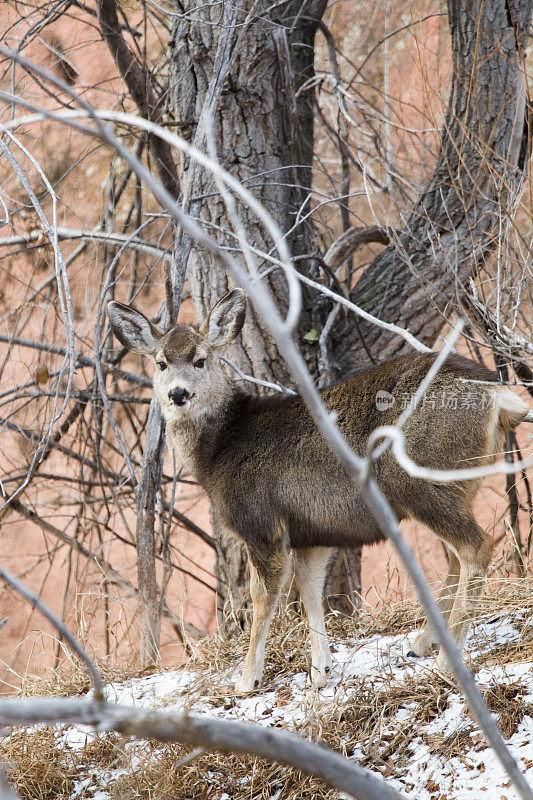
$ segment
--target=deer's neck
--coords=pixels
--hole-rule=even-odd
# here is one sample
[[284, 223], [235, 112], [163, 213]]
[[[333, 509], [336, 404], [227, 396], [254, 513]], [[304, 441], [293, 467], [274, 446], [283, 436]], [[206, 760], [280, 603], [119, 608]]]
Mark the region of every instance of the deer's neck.
[[167, 420], [167, 433], [170, 442], [178, 457], [189, 471], [193, 473], [199, 482], [205, 486], [212, 471], [221, 439], [225, 439], [225, 432], [231, 425], [232, 410], [237, 392], [232, 385], [228, 383], [227, 390], [220, 395], [216, 403], [212, 403], [209, 408], [189, 412], [180, 417]]

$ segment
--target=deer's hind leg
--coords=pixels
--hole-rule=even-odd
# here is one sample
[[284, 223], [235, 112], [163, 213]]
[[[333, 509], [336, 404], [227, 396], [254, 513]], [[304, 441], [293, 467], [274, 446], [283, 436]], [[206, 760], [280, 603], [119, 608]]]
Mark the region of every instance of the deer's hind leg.
[[[482, 590], [487, 571], [491, 560], [494, 547], [492, 537], [481, 528], [471, 515], [464, 522], [459, 535], [454, 536], [453, 544], [449, 539], [449, 544], [455, 549], [460, 565], [459, 580], [453, 605], [448, 618], [448, 625], [451, 632], [454, 636], [460, 649], [464, 646], [475, 608], [475, 604]], [[453, 672], [451, 664], [441, 647], [437, 660], [437, 669], [448, 673]]]
[[[442, 612], [445, 614], [450, 631], [454, 636], [460, 649], [463, 647], [469, 628], [476, 601], [481, 593], [486, 573], [492, 557], [493, 545], [492, 537], [479, 526], [469, 510], [449, 515], [445, 529], [440, 520], [438, 525], [433, 519], [433, 530], [446, 544], [450, 552], [449, 572], [444, 590], [438, 602]], [[434, 645], [438, 644], [438, 639], [431, 625], [427, 624], [413, 644], [412, 655], [430, 655]], [[442, 648], [437, 659], [437, 668], [444, 672], [452, 672], [451, 666]]]
[[331, 548], [317, 547], [315, 548], [295, 549], [293, 553], [296, 579], [301, 599], [308, 621], [311, 645], [311, 658], [310, 677], [312, 686], [319, 688], [325, 687], [331, 674], [332, 661], [325, 627], [323, 603], [323, 591], [326, 572], [331, 556]]
[[265, 547], [260, 553], [249, 550], [250, 564], [250, 590], [253, 606], [253, 614], [249, 647], [242, 674], [235, 684], [235, 688], [238, 693], [246, 693], [254, 691], [261, 687], [264, 664], [266, 640], [269, 626], [277, 605], [281, 592], [289, 574], [290, 558], [287, 542], [284, 536], [280, 536], [279, 540], [270, 547]]
[[[448, 573], [442, 589], [437, 600], [438, 606], [448, 622], [451, 610], [453, 606], [459, 580], [460, 570], [460, 563], [455, 553], [451, 548], [447, 548], [449, 558], [448, 567]], [[434, 629], [429, 620], [428, 620], [425, 627], [417, 636], [413, 642], [412, 649], [406, 654], [411, 657], [419, 657], [431, 655], [433, 651], [439, 644], [439, 639]]]

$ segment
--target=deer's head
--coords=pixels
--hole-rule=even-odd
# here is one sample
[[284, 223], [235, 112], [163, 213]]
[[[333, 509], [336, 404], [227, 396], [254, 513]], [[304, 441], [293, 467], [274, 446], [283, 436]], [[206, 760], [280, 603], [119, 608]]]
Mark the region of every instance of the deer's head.
[[141, 313], [132, 307], [113, 301], [108, 304], [108, 313], [112, 329], [120, 342], [129, 350], [151, 356], [155, 363], [153, 387], [167, 421], [183, 419], [190, 415], [196, 416], [218, 407], [228, 390], [228, 383], [219, 361], [218, 350], [234, 339], [242, 329], [245, 315], [245, 300], [243, 291], [237, 288], [231, 291], [217, 302], [200, 328], [185, 324], [178, 324], [166, 332], [155, 325]]

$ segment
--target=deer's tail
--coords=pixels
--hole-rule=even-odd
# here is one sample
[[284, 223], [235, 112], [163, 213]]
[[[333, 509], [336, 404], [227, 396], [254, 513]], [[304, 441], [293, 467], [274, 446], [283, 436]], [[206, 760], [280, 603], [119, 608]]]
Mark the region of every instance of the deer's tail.
[[506, 387], [500, 387], [497, 391], [498, 424], [505, 433], [515, 428], [522, 422], [529, 422], [533, 423], [533, 410], [531, 410], [527, 403]]

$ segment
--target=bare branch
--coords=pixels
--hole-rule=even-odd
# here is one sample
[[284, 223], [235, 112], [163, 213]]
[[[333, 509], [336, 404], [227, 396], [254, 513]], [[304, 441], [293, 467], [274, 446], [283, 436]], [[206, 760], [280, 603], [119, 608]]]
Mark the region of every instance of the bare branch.
[[332, 270], [335, 270], [345, 262], [363, 245], [376, 242], [382, 244], [388, 244], [391, 240], [391, 234], [387, 229], [379, 226], [359, 227], [355, 226], [350, 228], [336, 240], [332, 244], [324, 257], [324, 260]]
[[222, 361], [232, 368], [238, 374], [238, 379], [282, 393], [293, 395], [297, 394], [293, 390], [279, 384], [267, 381], [265, 381], [243, 373], [241, 369], [231, 361], [225, 357], [220, 356], [220, 360]]
[[[0, 334], [0, 341], [13, 345], [13, 344], [59, 355], [66, 356], [66, 350], [57, 345]], [[148, 378], [121, 369], [117, 367], [104, 362], [102, 366], [104, 372], [112, 372], [116, 377], [125, 379], [132, 383], [148, 387], [152, 387], [152, 381]], [[82, 366], [95, 368], [96, 364], [95, 359], [79, 353], [76, 357], [76, 363]]]
[[[150, 75], [139, 63], [125, 42], [117, 16], [115, 0], [97, 0], [97, 13], [103, 37], [109, 48], [124, 80], [139, 110], [141, 116], [158, 123], [162, 121], [162, 106], [161, 99], [155, 97], [152, 86]], [[175, 163], [172, 157], [171, 149], [165, 141], [150, 135], [150, 146], [153, 151], [160, 178], [163, 184], [176, 199], [180, 198], [181, 191]]]
[[[75, 538], [70, 536], [39, 516], [34, 512], [15, 499], [12, 508], [64, 543], [80, 554], [89, 561], [95, 564], [106, 579], [111, 583], [121, 588], [127, 596], [138, 598], [137, 588], [118, 573], [109, 563], [98, 557], [88, 549]], [[186, 634], [197, 640], [205, 637], [205, 632], [175, 614], [165, 602], [163, 606], [163, 613], [171, 623], [175, 630]]]
[[[167, 261], [171, 260], [171, 254], [166, 250], [141, 239], [124, 235], [119, 233], [108, 233], [100, 231], [87, 231], [62, 227], [57, 227], [57, 236], [59, 240], [79, 239], [110, 244], [122, 245], [126, 243], [127, 247]], [[50, 244], [42, 239], [42, 230], [32, 230], [27, 234], [21, 234], [0, 239], [0, 247], [22, 244], [37, 243], [38, 246], [46, 247]]]
[[[426, 480], [444, 483], [482, 478], [496, 474], [515, 474], [533, 465], [533, 456], [521, 461], [512, 463], [500, 462], [486, 466], [451, 470], [443, 470], [423, 467], [415, 463], [405, 452], [405, 434], [395, 426], [382, 426], [373, 431], [369, 446], [371, 451], [377, 440], [386, 437], [392, 439], [392, 450], [398, 462], [409, 475]], [[533, 422], [533, 418], [527, 421]]]
[[103, 699], [103, 684], [99, 673], [94, 663], [78, 640], [73, 635], [67, 627], [48, 607], [39, 596], [22, 584], [18, 579], [13, 576], [6, 570], [0, 566], [0, 575], [5, 581], [34, 605], [48, 619], [79, 657], [85, 664], [93, 682], [94, 686], [94, 691], [96, 699]]
[[62, 254], [59, 247], [56, 233], [57, 223], [57, 197], [50, 183], [39, 164], [33, 156], [18, 140], [11, 131], [4, 129], [10, 141], [16, 144], [39, 173], [52, 199], [52, 224], [50, 224], [25, 174], [5, 142], [0, 138], [0, 147], [7, 158], [13, 170], [21, 182], [34, 208], [54, 251], [57, 289], [65, 330], [67, 348], [64, 362], [61, 368], [58, 389], [62, 378], [68, 366], [68, 379], [65, 397], [58, 411], [59, 396], [55, 397], [50, 421], [35, 451], [25, 479], [15, 491], [0, 508], [0, 512], [11, 502], [13, 498], [27, 486], [50, 436], [53, 425], [66, 409], [72, 385], [75, 366], [73, 313], [68, 278]]
[[326, 747], [317, 745], [292, 734], [272, 728], [236, 721], [185, 713], [173, 713], [154, 710], [140, 710], [113, 704], [103, 704], [85, 700], [65, 698], [25, 698], [12, 700], [0, 699], [0, 725], [28, 726], [38, 723], [52, 724], [67, 723], [90, 725], [99, 731], [115, 731], [124, 735], [166, 742], [178, 741], [193, 747], [230, 753], [248, 753], [283, 764], [289, 765], [323, 780], [328, 784], [361, 800], [406, 800], [405, 796], [386, 784], [383, 780]]

